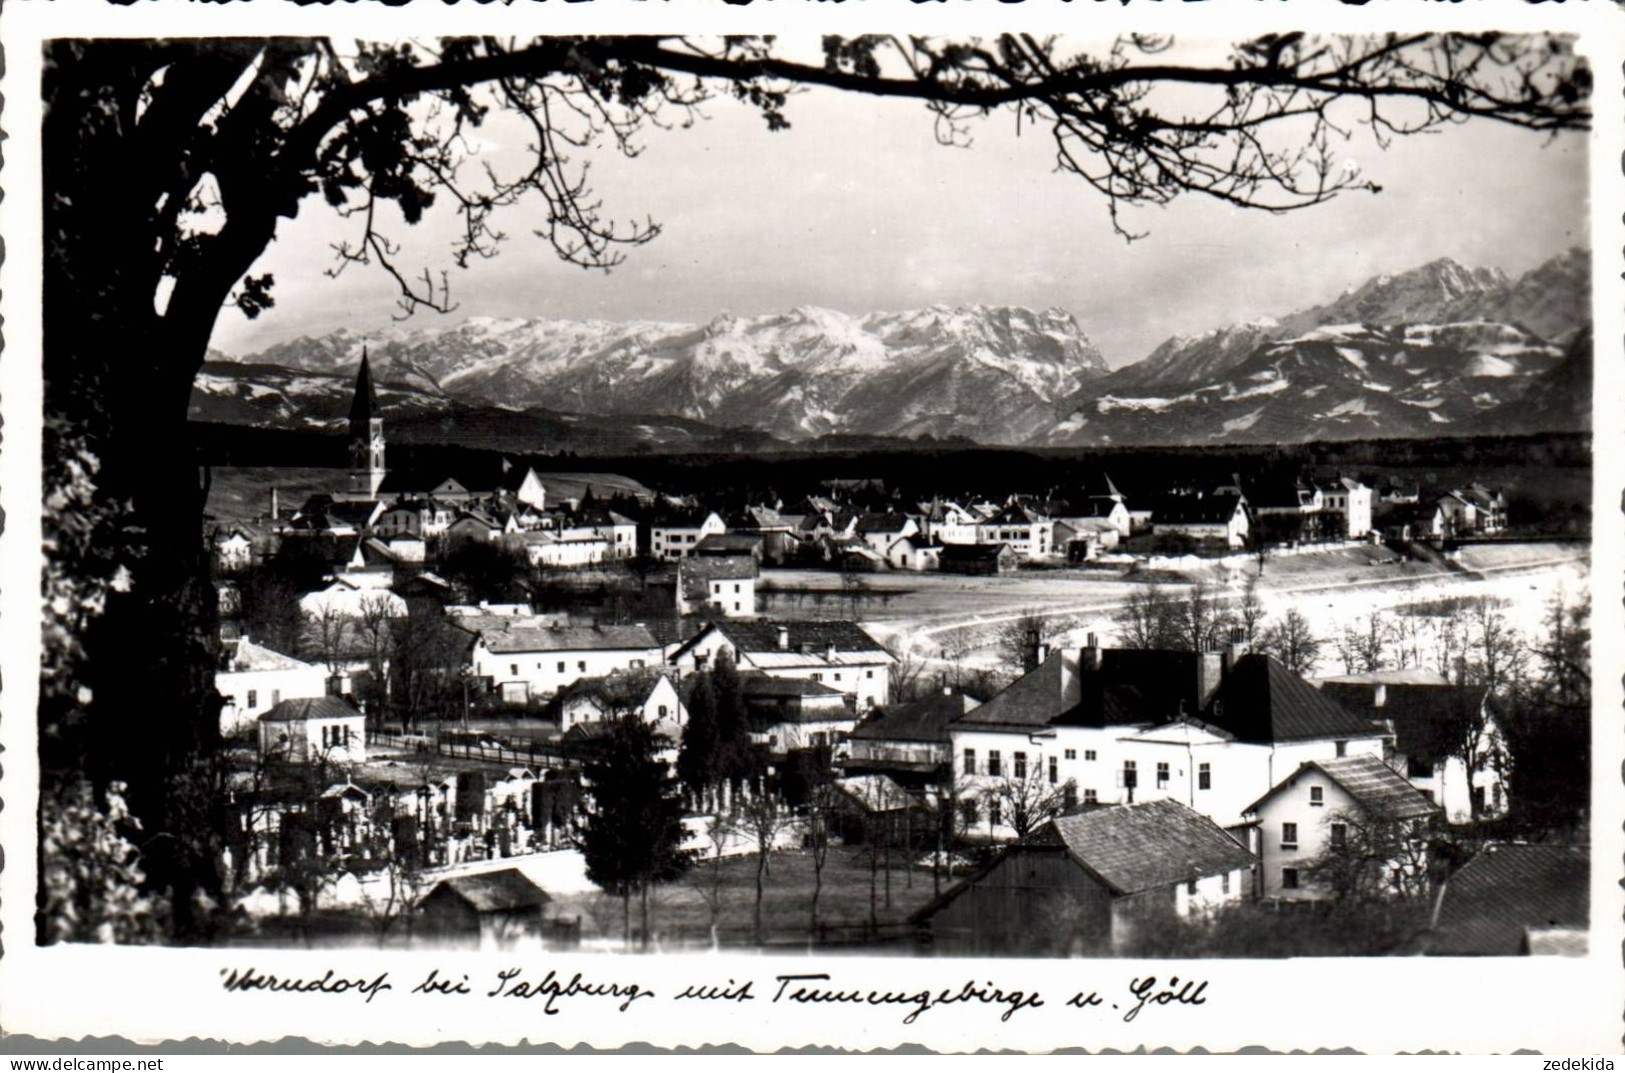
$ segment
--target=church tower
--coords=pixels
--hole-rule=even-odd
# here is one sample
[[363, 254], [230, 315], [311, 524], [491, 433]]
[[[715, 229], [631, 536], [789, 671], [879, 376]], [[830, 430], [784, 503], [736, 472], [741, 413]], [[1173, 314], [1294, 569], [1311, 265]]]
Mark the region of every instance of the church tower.
[[385, 475], [385, 445], [382, 419], [379, 415], [376, 391], [372, 380], [367, 352], [364, 348], [349, 416], [350, 434], [350, 471], [349, 493], [356, 498], [374, 499]]

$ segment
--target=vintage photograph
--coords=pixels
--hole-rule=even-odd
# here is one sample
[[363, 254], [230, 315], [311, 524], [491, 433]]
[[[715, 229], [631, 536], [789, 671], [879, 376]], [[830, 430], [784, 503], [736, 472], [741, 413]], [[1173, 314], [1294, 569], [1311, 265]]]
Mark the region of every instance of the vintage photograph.
[[982, 36], [49, 38], [41, 62], [44, 616], [38, 699], [38, 883], [33, 942], [304, 950], [1160, 959], [1585, 956], [1591, 923], [1592, 67], [1578, 38], [1554, 33], [1062, 37], [1010, 31]]

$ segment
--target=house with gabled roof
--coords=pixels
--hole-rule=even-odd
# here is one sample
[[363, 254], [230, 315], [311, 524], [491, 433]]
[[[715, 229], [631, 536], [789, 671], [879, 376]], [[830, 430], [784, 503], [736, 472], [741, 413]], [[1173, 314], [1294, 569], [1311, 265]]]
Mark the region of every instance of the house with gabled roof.
[[1508, 762], [1507, 747], [1488, 686], [1456, 684], [1433, 672], [1417, 673], [1415, 668], [1404, 671], [1385, 671], [1327, 679], [1320, 683], [1322, 693], [1356, 715], [1386, 727], [1391, 741], [1388, 763], [1443, 809], [1449, 822], [1462, 823], [1504, 815], [1509, 805], [1502, 773]]
[[776, 676], [748, 671], [740, 676], [741, 691], [752, 740], [767, 749], [769, 756], [782, 756], [796, 750], [837, 746], [852, 731], [856, 719], [851, 698], [838, 687], [808, 678]]
[[940, 557], [945, 545], [917, 534], [899, 538], [886, 549], [885, 558], [891, 569], [920, 572], [937, 571], [940, 567]]
[[730, 618], [754, 618], [756, 614], [756, 586], [759, 573], [758, 560], [749, 554], [719, 555], [701, 554], [679, 560], [675, 585], [675, 607], [678, 615], [717, 613]]
[[986, 869], [949, 889], [910, 918], [925, 931], [934, 952], [963, 955], [996, 954], [1102, 955], [1125, 951], [1145, 931], [1199, 918], [1249, 897], [1254, 855], [1205, 817], [1178, 802], [1161, 800], [1080, 810], [1053, 819], [1024, 841], [1006, 847]]
[[892, 511], [881, 513], [867, 513], [858, 517], [853, 532], [868, 550], [883, 556], [897, 540], [919, 533], [919, 526], [912, 517]]
[[716, 512], [701, 508], [667, 510], [650, 522], [650, 553], [655, 559], [676, 560], [693, 555], [698, 544], [708, 536], [721, 535], [727, 531], [722, 519]]
[[977, 699], [946, 687], [942, 691], [912, 701], [878, 707], [851, 731], [844, 768], [848, 773], [883, 772], [904, 785], [916, 787], [932, 786], [944, 782], [953, 762], [953, 745], [950, 726], [981, 705]]
[[1054, 521], [1047, 515], [1021, 503], [1010, 503], [977, 524], [977, 543], [985, 545], [1006, 544], [1022, 559], [1041, 559], [1049, 557], [1054, 551]]
[[416, 908], [419, 919], [415, 930], [433, 937], [438, 945], [462, 945], [490, 949], [511, 949], [519, 945], [532, 945], [540, 943], [544, 918], [553, 899], [519, 870], [512, 867], [442, 878], [419, 902]]
[[851, 698], [857, 712], [864, 713], [889, 699], [889, 671], [896, 659], [856, 623], [819, 621], [772, 622], [729, 620], [712, 622], [677, 647], [667, 659], [683, 676], [712, 667], [727, 654], [741, 671], [756, 670], [773, 677], [804, 678], [834, 687]]
[[1312, 900], [1337, 897], [1342, 879], [1336, 861], [1346, 852], [1357, 858], [1383, 845], [1384, 859], [1369, 863], [1369, 877], [1380, 889], [1413, 891], [1427, 882], [1426, 842], [1431, 824], [1440, 816], [1439, 808], [1378, 756], [1364, 754], [1305, 761], [1244, 810], [1249, 825], [1249, 846], [1260, 861], [1260, 896], [1273, 899]]
[[1224, 548], [1237, 549], [1246, 545], [1252, 524], [1247, 499], [1230, 494], [1166, 496], [1155, 501], [1152, 508], [1152, 529], [1154, 538], [1183, 537], [1196, 542]]
[[259, 717], [287, 699], [321, 697], [326, 695], [327, 671], [322, 666], [311, 664], [253, 641], [246, 635], [237, 639], [224, 641], [221, 661], [215, 676], [215, 687], [225, 701], [220, 714], [221, 735], [225, 737], [256, 727]]
[[561, 731], [567, 731], [578, 724], [602, 722], [634, 711], [648, 724], [668, 723], [680, 727], [687, 722], [687, 710], [671, 676], [658, 669], [646, 668], [638, 670], [616, 671], [607, 675], [582, 678], [561, 689], [543, 709], [542, 716], [557, 722]]
[[472, 620], [454, 620], [467, 629], [469, 621], [477, 621], [478, 629], [469, 654], [473, 675], [483, 680], [509, 704], [524, 704], [532, 698], [550, 697], [581, 678], [660, 666], [661, 646], [643, 625], [531, 625], [524, 619], [494, 616]]
[[1554, 844], [1490, 843], [1446, 880], [1436, 896], [1424, 952], [1438, 956], [1586, 955], [1588, 947], [1590, 875], [1588, 848]]
[[364, 763], [366, 756], [365, 719], [362, 713], [342, 697], [321, 696], [283, 700], [257, 718], [260, 757], [298, 763], [322, 761], [343, 764]]

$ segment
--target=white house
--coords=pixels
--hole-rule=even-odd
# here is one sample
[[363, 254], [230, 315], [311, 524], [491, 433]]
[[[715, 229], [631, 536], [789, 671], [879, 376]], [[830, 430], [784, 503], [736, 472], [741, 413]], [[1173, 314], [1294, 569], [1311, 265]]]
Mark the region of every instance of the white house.
[[619, 671], [606, 676], [580, 679], [560, 691], [549, 705], [546, 714], [557, 716], [561, 731], [567, 731], [580, 723], [601, 722], [635, 710], [650, 726], [665, 723], [681, 727], [687, 723], [687, 710], [671, 678], [657, 671]]
[[342, 697], [324, 696], [284, 700], [260, 716], [258, 721], [260, 754], [262, 758], [287, 760], [296, 763], [324, 761], [341, 764], [359, 764], [366, 759], [365, 720], [363, 714]]
[[523, 704], [534, 697], [549, 697], [583, 677], [609, 676], [613, 672], [658, 667], [662, 648], [647, 628], [640, 625], [618, 626], [531, 626], [522, 619], [491, 618], [477, 620], [482, 626], [471, 649], [471, 663], [474, 676], [488, 680], [507, 703]]
[[919, 535], [911, 535], [897, 539], [885, 551], [886, 560], [893, 569], [920, 572], [935, 571], [939, 569], [942, 544]]
[[252, 560], [254, 543], [248, 535], [239, 528], [218, 530], [213, 536], [212, 549], [215, 568], [218, 573], [230, 573], [247, 568]]
[[694, 554], [696, 545], [707, 536], [720, 535], [726, 532], [726, 525], [717, 513], [701, 509], [668, 513], [651, 523], [651, 554], [655, 559], [672, 560], [682, 559]]
[[1421, 891], [1426, 885], [1425, 837], [1429, 823], [1438, 815], [1438, 807], [1378, 757], [1364, 755], [1304, 762], [1248, 808], [1250, 848], [1260, 861], [1260, 896], [1288, 900], [1321, 899], [1335, 896], [1344, 871], [1336, 863], [1345, 852], [1353, 860], [1375, 850], [1392, 856], [1377, 862], [1367, 878], [1376, 889]]
[[756, 587], [759, 570], [756, 558], [750, 554], [724, 555], [694, 555], [678, 561], [675, 595], [675, 605], [678, 616], [710, 611], [732, 618], [754, 618], [756, 614]]
[[286, 699], [314, 698], [326, 695], [326, 670], [253, 642], [246, 636], [234, 641], [227, 641], [221, 668], [216, 672], [215, 687], [225, 700], [220, 717], [221, 735], [227, 737], [257, 725], [259, 717]]
[[1346, 534], [1349, 539], [1362, 539], [1371, 531], [1373, 490], [1356, 479], [1341, 477], [1322, 492], [1323, 510], [1343, 515], [1346, 520]]
[[1504, 815], [1509, 805], [1502, 773], [1508, 762], [1507, 746], [1487, 687], [1452, 684], [1444, 676], [1425, 671], [1426, 681], [1413, 669], [1327, 679], [1320, 686], [1322, 693], [1352, 712], [1387, 727], [1392, 742], [1388, 762], [1426, 796], [1441, 806], [1449, 822], [1462, 823]]
[[1008, 544], [1021, 559], [1041, 559], [1050, 556], [1054, 550], [1053, 519], [1022, 504], [1012, 504], [999, 510], [979, 523], [976, 528], [977, 535], [976, 542], [982, 544]]
[[871, 513], [860, 516], [855, 525], [855, 534], [867, 549], [884, 557], [892, 545], [899, 540], [919, 533], [919, 526], [912, 517], [894, 512], [881, 513]]
[[1152, 528], [1156, 537], [1183, 536], [1196, 541], [1233, 549], [1245, 547], [1250, 529], [1247, 501], [1236, 495], [1217, 494], [1206, 496], [1187, 496], [1169, 497], [1157, 502], [1152, 516]]
[[739, 670], [757, 670], [776, 678], [804, 678], [834, 687], [851, 699], [859, 715], [887, 701], [889, 694], [889, 673], [895, 658], [855, 623], [802, 621], [778, 623], [731, 620], [712, 623], [673, 651], [668, 661], [684, 676], [713, 666], [725, 651], [730, 653]]
[[993, 837], [1010, 837], [1010, 782], [1027, 783], [1027, 798], [1049, 791], [1054, 806], [1174, 799], [1233, 831], [1245, 826], [1244, 808], [1304, 760], [1362, 754], [1382, 756], [1385, 729], [1341, 708], [1273, 658], [1247, 653], [1242, 644], [1208, 653], [1100, 648], [1094, 636], [1082, 650], [1033, 652], [1034, 670], [949, 726], [956, 776], [962, 786], [986, 800], [983, 821]]
[[923, 535], [933, 542], [943, 544], [972, 544], [977, 542], [977, 525], [979, 517], [958, 504], [938, 499], [928, 504], [920, 504], [922, 518], [921, 527]]

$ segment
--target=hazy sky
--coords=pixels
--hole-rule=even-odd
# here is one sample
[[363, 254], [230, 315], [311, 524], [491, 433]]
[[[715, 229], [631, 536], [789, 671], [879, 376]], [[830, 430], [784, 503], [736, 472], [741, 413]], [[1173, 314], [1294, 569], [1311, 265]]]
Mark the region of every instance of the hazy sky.
[[[1110, 229], [1104, 201], [1078, 179], [1056, 173], [1048, 133], [999, 114], [974, 126], [971, 149], [941, 148], [922, 105], [814, 91], [791, 100], [789, 132], [769, 133], [759, 116], [726, 99], [706, 106], [710, 119], [689, 130], [650, 131], [642, 156], [628, 161], [607, 148], [591, 153], [593, 182], [607, 213], [621, 219], [653, 216], [665, 232], [608, 275], [567, 266], [532, 232], [538, 203], [516, 207], [497, 222], [511, 237], [499, 257], [450, 274], [457, 312], [413, 318], [423, 328], [473, 315], [707, 321], [723, 310], [750, 317], [808, 303], [856, 313], [946, 303], [1008, 304], [1069, 309], [1113, 366], [1139, 359], [1166, 337], [1322, 302], [1374, 274], [1401, 271], [1443, 256], [1516, 274], [1587, 238], [1585, 140], [1575, 135], [1556, 140], [1480, 121], [1399, 142], [1384, 152], [1360, 132], [1341, 149], [1383, 192], [1348, 193], [1328, 205], [1283, 215], [1233, 209], [1192, 195], [1163, 210], [1129, 210], [1128, 225], [1150, 236], [1128, 245]], [[346, 225], [311, 198], [253, 270], [275, 273], [277, 307], [251, 323], [229, 309], [221, 318], [213, 343], [236, 354], [342, 326], [363, 332], [391, 324], [394, 285], [378, 270], [352, 265], [339, 280], [325, 277], [330, 244]], [[417, 228], [397, 228], [403, 269], [448, 268], [454, 216], [438, 209]], [[517, 128], [488, 123], [481, 152], [502, 170], [523, 159], [525, 137]]]

